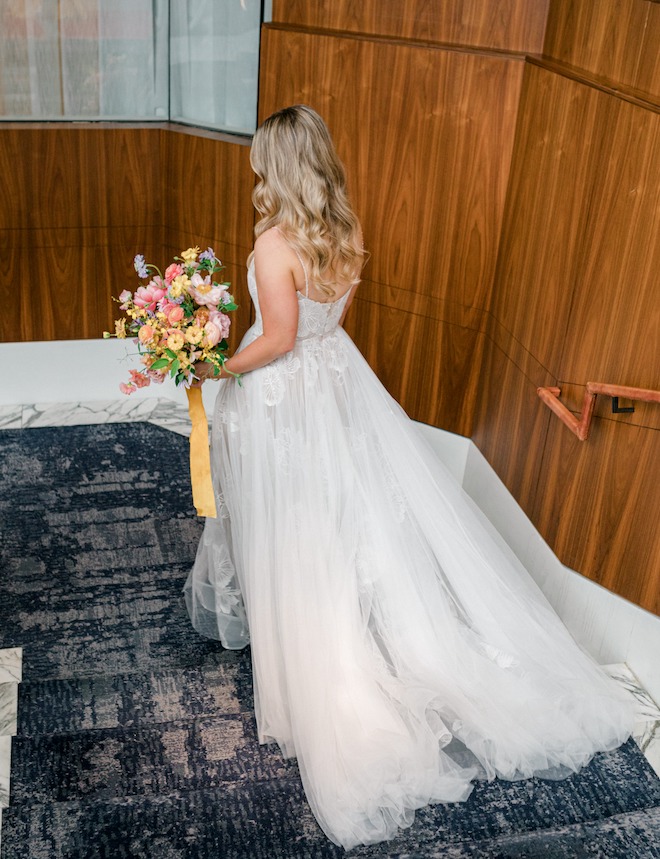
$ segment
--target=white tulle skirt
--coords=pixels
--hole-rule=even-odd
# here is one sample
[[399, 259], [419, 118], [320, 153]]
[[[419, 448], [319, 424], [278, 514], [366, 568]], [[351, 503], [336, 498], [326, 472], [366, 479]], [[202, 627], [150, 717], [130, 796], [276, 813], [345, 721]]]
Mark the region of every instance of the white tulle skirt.
[[615, 748], [631, 734], [633, 706], [615, 684], [574, 642], [532, 579], [422, 439], [407, 416], [384, 389], [346, 333], [340, 328], [331, 334], [297, 342], [293, 352], [237, 382], [221, 382], [213, 420], [212, 463], [219, 518], [208, 520], [184, 594], [196, 630], [234, 649], [251, 643], [259, 740], [278, 742], [284, 755], [297, 757], [309, 805], [329, 839], [345, 847], [388, 839], [413, 821], [414, 810], [428, 803], [466, 800], [476, 778], [564, 777], [587, 763], [596, 751]]

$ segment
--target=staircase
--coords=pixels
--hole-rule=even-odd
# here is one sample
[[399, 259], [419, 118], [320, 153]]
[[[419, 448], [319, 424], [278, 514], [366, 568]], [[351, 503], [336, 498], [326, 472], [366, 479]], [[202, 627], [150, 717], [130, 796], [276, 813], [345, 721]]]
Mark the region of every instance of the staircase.
[[[10, 805], [3, 810], [0, 859], [337, 859], [345, 853], [325, 839], [307, 805], [295, 762], [283, 760], [275, 746], [259, 746], [254, 727], [250, 652], [231, 652], [199, 637], [190, 626], [180, 593], [201, 529], [180, 486], [187, 467], [187, 440], [146, 423], [4, 431], [1, 442], [7, 478], [0, 500], [3, 537], [0, 547], [0, 646], [23, 647], [23, 681], [20, 686], [17, 733], [12, 742]], [[467, 802], [420, 809], [412, 826], [387, 844], [350, 850], [351, 859], [469, 858], [660, 859], [660, 781], [632, 740], [614, 752], [598, 755], [582, 772], [562, 781], [480, 782]]]

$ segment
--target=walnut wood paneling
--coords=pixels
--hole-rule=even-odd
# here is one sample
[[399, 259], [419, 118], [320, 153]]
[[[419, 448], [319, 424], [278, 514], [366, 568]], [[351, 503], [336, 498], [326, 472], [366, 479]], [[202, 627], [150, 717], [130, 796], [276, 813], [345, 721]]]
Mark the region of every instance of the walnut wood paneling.
[[658, 312], [648, 312], [656, 306], [660, 248], [657, 241], [660, 225], [660, 115], [548, 71], [529, 65], [526, 76], [506, 217], [503, 228], [492, 313], [505, 329], [558, 378], [577, 383], [600, 380], [653, 388], [660, 368], [660, 337]]
[[550, 421], [533, 516], [538, 528], [563, 562], [617, 593], [651, 611], [660, 613], [660, 530], [657, 526], [657, 512], [660, 508], [660, 469], [659, 462], [660, 432], [594, 418], [588, 443], [579, 442], [557, 419]]
[[285, 24], [355, 32], [406, 39], [415, 39], [524, 52], [538, 52], [542, 48], [548, 0], [448, 0], [429, 2], [425, 0], [365, 0], [358, 2], [351, 0], [317, 0], [311, 4], [308, 0], [273, 0], [273, 21]]
[[657, 112], [533, 64], [526, 71], [493, 296], [487, 345], [473, 438], [563, 562], [628, 598], [656, 611], [658, 537], [653, 530], [660, 486], [660, 410], [649, 404], [637, 404], [635, 415], [611, 415], [609, 398], [598, 397], [592, 435], [581, 444], [536, 397], [536, 386], [558, 384], [567, 407], [578, 411], [587, 380], [654, 388], [660, 383], [660, 305], [657, 274], [660, 269], [660, 116]]
[[433, 425], [440, 425], [452, 432], [468, 436], [471, 430], [472, 412], [478, 381], [478, 369], [481, 364], [484, 335], [474, 330], [379, 304], [363, 299], [359, 290], [345, 322], [345, 327], [392, 396], [401, 404], [412, 418]]
[[660, 101], [660, 62], [659, 58], [660, 8], [647, 0], [550, 0], [543, 54], [604, 77], [616, 83], [646, 92]]
[[158, 128], [82, 128], [69, 124], [61, 124], [21, 127], [14, 124], [0, 129], [0, 175], [7, 180], [0, 183], [0, 228], [28, 228], [43, 229], [155, 224], [162, 223], [160, 186], [161, 166]]
[[[138, 251], [156, 265], [167, 261], [171, 242], [177, 253], [190, 244], [206, 241], [219, 251], [228, 264], [238, 264], [230, 279], [238, 283], [251, 242], [252, 210], [250, 199], [252, 180], [247, 146], [220, 135], [175, 127], [81, 126], [69, 124], [7, 124], [0, 127], [0, 260], [3, 270], [12, 273], [0, 285], [3, 314], [0, 320], [0, 340], [40, 340], [97, 337], [111, 326], [117, 310], [110, 297], [138, 283], [131, 261]], [[249, 324], [248, 300], [235, 317], [234, 338], [238, 338]]]
[[[253, 211], [251, 200], [254, 177], [249, 162], [249, 146], [215, 137], [200, 136], [194, 132], [163, 130], [164, 159], [166, 166], [164, 173], [164, 223], [169, 229], [192, 235], [212, 237], [214, 242], [240, 247], [249, 253], [252, 245]], [[231, 257], [235, 263], [239, 261], [238, 257]]]
[[649, 3], [648, 14], [640, 55], [639, 65], [636, 77], [636, 85], [641, 91], [654, 94], [656, 103], [660, 103], [660, 3]]
[[603, 96], [599, 101], [598, 124], [600, 142], [597, 165], [589, 196], [589, 209], [583, 221], [578, 249], [575, 256], [573, 297], [559, 369], [559, 378], [578, 383], [594, 380], [655, 389], [660, 383], [660, 194], [660, 115], [615, 98]]
[[[372, 343], [366, 334], [359, 339], [375, 369], [411, 414], [447, 428], [469, 433], [474, 400], [457, 390], [475, 393], [483, 315], [488, 309], [510, 164], [522, 70], [522, 62], [510, 58], [268, 27], [263, 30], [260, 90], [260, 118], [285, 105], [303, 101], [315, 107], [328, 122], [349, 177], [349, 190], [364, 227], [365, 243], [371, 254], [354, 324], [377, 339], [378, 324], [399, 315], [400, 327], [414, 318], [416, 330], [427, 332], [423, 337], [403, 332], [411, 346], [410, 367], [420, 368], [410, 372], [379, 343]], [[452, 397], [446, 397], [440, 385], [440, 365], [450, 355], [443, 384]], [[439, 322], [457, 324], [462, 332], [451, 337]], [[464, 411], [458, 420], [456, 401]]]
[[488, 335], [485, 346], [472, 440], [491, 463], [504, 483], [529, 517], [533, 517], [545, 441], [550, 421], [554, 418], [547, 408], [542, 407], [536, 393], [536, 387], [540, 384], [552, 385], [556, 381], [544, 370], [541, 375], [530, 379]]
[[139, 226], [123, 228], [61, 228], [14, 230], [0, 230], [0, 258], [3, 269], [12, 273], [0, 283], [0, 298], [4, 311], [0, 319], [0, 341], [21, 341], [95, 338], [110, 327], [117, 309], [110, 298], [126, 287], [131, 288], [136, 281], [132, 261], [135, 253], [142, 251], [148, 259], [158, 259], [162, 251], [160, 227]]
[[581, 238], [596, 176], [601, 168], [600, 151], [603, 126], [599, 111], [610, 97], [582, 84], [530, 65], [526, 70], [506, 213], [501, 239], [492, 308], [492, 315], [549, 371], [557, 373], [571, 306], [578, 256], [583, 251]]
[[0, 290], [3, 312], [0, 322], [0, 338], [4, 341], [25, 341], [49, 339], [74, 339], [100, 335], [103, 329], [109, 326], [112, 313], [105, 275], [100, 289], [97, 269], [109, 270], [113, 264], [108, 246], [95, 247], [52, 246], [33, 250], [28, 263], [25, 249], [17, 248], [2, 257], [4, 276]]

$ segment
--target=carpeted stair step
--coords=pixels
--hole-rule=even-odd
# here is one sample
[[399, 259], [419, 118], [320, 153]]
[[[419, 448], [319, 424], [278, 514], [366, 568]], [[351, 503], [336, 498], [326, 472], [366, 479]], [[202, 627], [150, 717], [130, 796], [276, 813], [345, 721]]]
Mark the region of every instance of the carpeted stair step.
[[19, 688], [18, 735], [23, 737], [163, 723], [190, 717], [225, 715], [253, 711], [252, 677], [249, 650], [240, 652], [228, 651], [208, 655], [201, 667], [129, 673], [113, 676], [100, 675], [75, 679], [61, 679], [25, 682]]
[[[12, 746], [11, 806], [3, 811], [2, 859], [302, 859], [336, 859], [345, 855], [322, 835], [306, 803], [296, 763], [284, 761], [275, 747], [258, 746], [249, 700], [249, 653], [227, 654], [218, 643], [201, 639], [190, 626], [181, 592], [201, 531], [183, 477], [188, 472], [188, 441], [146, 423], [4, 431], [5, 491], [0, 501], [3, 521], [0, 644], [25, 648], [18, 736]], [[660, 782], [632, 740], [614, 752], [597, 756], [583, 771], [563, 781], [480, 782], [466, 803], [429, 807], [418, 811], [415, 824], [390, 843], [351, 851], [350, 857], [523, 859], [652, 859], [657, 855]]]
[[423, 854], [428, 859], [511, 859], [660, 859], [660, 806], [648, 810], [616, 815], [609, 818], [562, 827], [503, 837], [486, 842], [468, 842], [443, 849], [435, 848]]
[[[297, 773], [276, 780], [224, 785], [218, 788], [161, 794], [12, 806], [4, 812], [2, 859], [185, 859], [338, 859], [346, 854], [327, 840], [311, 815]], [[602, 816], [602, 809], [572, 807], [571, 812], [546, 806], [547, 817], [533, 813], [538, 800], [522, 783], [492, 783], [480, 783], [467, 803], [427, 807], [417, 812], [414, 824], [389, 843], [351, 850], [350, 859], [477, 859], [652, 859], [660, 855], [660, 808], [656, 806]]]
[[219, 643], [202, 639], [191, 627], [181, 591], [192, 563], [204, 523], [194, 512], [186, 476], [189, 472], [189, 440], [152, 425], [140, 423], [2, 431], [4, 493], [0, 501], [3, 530], [1, 547], [3, 576], [0, 585], [0, 645], [24, 647], [23, 677], [32, 680], [77, 677], [200, 666], [208, 654], [222, 651]]
[[258, 743], [252, 714], [237, 713], [231, 715], [183, 719], [161, 724], [16, 738], [12, 745], [11, 806], [85, 799], [114, 799], [122, 796], [149, 795], [207, 788], [279, 778], [298, 772], [296, 764], [283, 758], [276, 746], [263, 746]]

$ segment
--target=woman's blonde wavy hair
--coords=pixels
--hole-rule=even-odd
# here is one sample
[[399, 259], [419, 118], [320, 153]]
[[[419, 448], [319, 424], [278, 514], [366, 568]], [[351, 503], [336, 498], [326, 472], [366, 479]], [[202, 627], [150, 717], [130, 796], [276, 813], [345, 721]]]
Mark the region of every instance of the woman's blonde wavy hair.
[[327, 296], [335, 296], [334, 281], [357, 283], [365, 258], [359, 222], [347, 198], [345, 172], [324, 121], [313, 109], [304, 105], [293, 105], [270, 115], [257, 130], [253, 139], [250, 157], [252, 168], [259, 179], [252, 194], [253, 204], [261, 217], [254, 228], [256, 237], [276, 225], [294, 249], [311, 262], [310, 280]]

